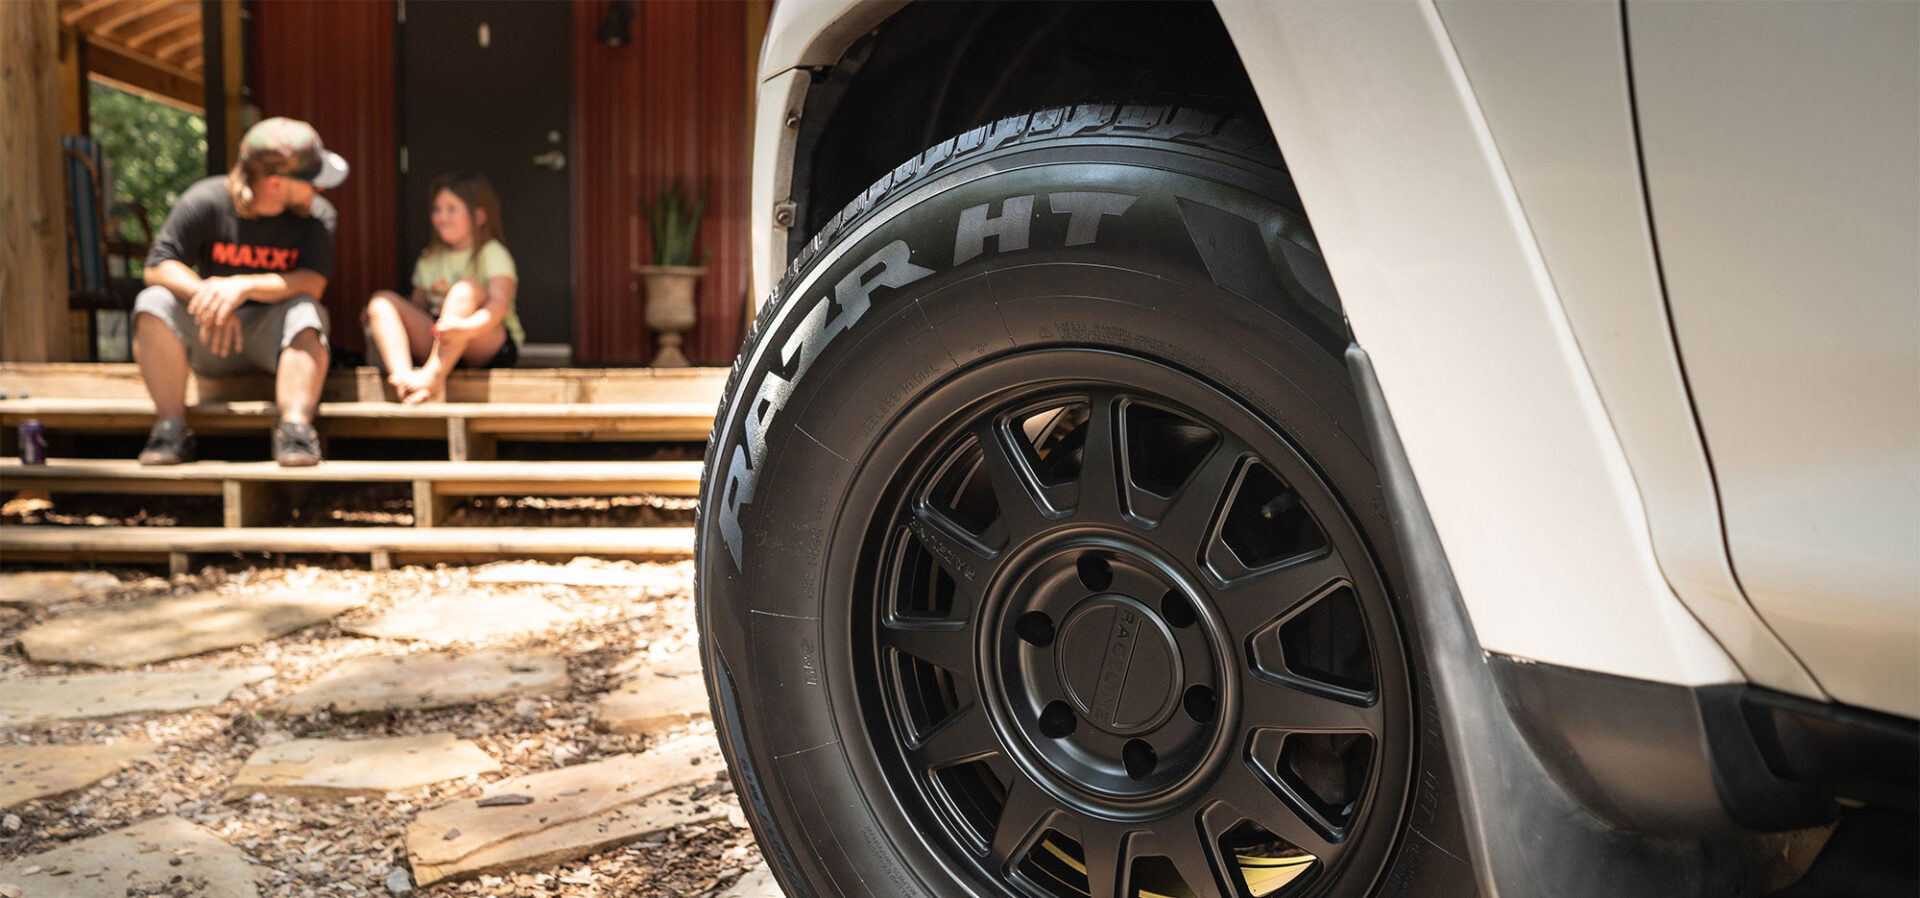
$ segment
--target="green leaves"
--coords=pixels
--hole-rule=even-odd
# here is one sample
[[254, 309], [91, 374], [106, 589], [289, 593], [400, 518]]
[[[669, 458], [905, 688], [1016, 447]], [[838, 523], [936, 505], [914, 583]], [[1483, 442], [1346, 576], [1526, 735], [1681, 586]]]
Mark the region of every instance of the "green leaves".
[[[691, 198], [681, 178], [676, 176], [670, 182], [663, 177], [653, 199], [642, 197], [639, 204], [648, 220], [653, 239], [653, 264], [665, 266], [685, 266], [694, 264], [693, 247], [710, 193], [711, 179], [704, 179], [697, 198]], [[704, 262], [708, 251], [702, 251], [699, 262]]]
[[[180, 193], [206, 174], [206, 126], [204, 117], [96, 82], [91, 84], [89, 100], [92, 137], [100, 142], [113, 179], [113, 192], [107, 203], [136, 203], [145, 207], [150, 224], [157, 230]], [[147, 239], [132, 222], [123, 222], [121, 237], [136, 241]]]

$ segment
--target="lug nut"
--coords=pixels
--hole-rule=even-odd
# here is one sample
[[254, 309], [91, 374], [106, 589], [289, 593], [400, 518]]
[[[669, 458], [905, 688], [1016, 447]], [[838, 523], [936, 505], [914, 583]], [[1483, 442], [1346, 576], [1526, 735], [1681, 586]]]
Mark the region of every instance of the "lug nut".
[[1054, 625], [1049, 616], [1042, 612], [1034, 611], [1023, 615], [1017, 622], [1015, 626], [1016, 635], [1025, 642], [1035, 647], [1046, 647], [1053, 642], [1055, 635]]
[[1217, 713], [1216, 698], [1212, 690], [1204, 685], [1196, 685], [1189, 688], [1183, 696], [1183, 706], [1190, 719], [1197, 723], [1203, 724], [1212, 723]]
[[1039, 727], [1042, 734], [1050, 738], [1063, 738], [1072, 734], [1076, 726], [1076, 716], [1068, 705], [1061, 701], [1055, 701], [1048, 704], [1041, 714], [1039, 720]]
[[1135, 739], [1125, 743], [1122, 754], [1125, 767], [1129, 777], [1135, 780], [1141, 780], [1152, 774], [1157, 764], [1157, 754], [1150, 744], [1143, 740]]
[[1196, 622], [1196, 615], [1186, 597], [1176, 590], [1169, 590], [1164, 595], [1161, 602], [1161, 615], [1167, 624], [1176, 628], [1185, 628]]
[[1076, 564], [1079, 579], [1088, 590], [1099, 592], [1108, 588], [1112, 582], [1112, 572], [1110, 564], [1101, 554], [1089, 552], [1081, 555]]

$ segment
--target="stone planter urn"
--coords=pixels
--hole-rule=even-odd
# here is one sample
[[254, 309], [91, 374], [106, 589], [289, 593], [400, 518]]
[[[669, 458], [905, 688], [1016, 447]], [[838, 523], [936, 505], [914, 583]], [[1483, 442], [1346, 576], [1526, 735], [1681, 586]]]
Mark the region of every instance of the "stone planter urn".
[[681, 348], [685, 332], [696, 324], [695, 288], [705, 269], [701, 266], [668, 266], [650, 265], [636, 267], [645, 284], [645, 321], [656, 337], [657, 345], [651, 364], [655, 367], [686, 367], [691, 364]]

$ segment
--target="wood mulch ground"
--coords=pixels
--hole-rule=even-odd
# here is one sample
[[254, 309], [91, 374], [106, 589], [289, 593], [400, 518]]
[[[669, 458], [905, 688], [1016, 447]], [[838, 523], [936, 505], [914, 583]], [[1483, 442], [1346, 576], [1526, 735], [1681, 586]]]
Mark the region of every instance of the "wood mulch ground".
[[[217, 707], [179, 713], [45, 724], [0, 732], [0, 745], [150, 740], [165, 750], [72, 795], [26, 803], [0, 825], [0, 862], [124, 826], [163, 811], [191, 820], [239, 848], [261, 866], [266, 895], [388, 895], [387, 876], [405, 859], [404, 829], [425, 807], [475, 793], [487, 782], [633, 752], [691, 730], [712, 732], [706, 721], [643, 737], [598, 733], [591, 726], [591, 704], [618, 682], [637, 656], [662, 660], [695, 642], [690, 562], [666, 565], [612, 564], [659, 575], [646, 587], [608, 588], [474, 584], [463, 567], [410, 567], [382, 573], [315, 567], [213, 567], [172, 580], [121, 569], [122, 588], [108, 596], [37, 611], [0, 607], [0, 682], [79, 670], [29, 662], [16, 636], [31, 624], [68, 609], [137, 597], [211, 589], [244, 593], [284, 589], [353, 591], [369, 597], [368, 607], [276, 640], [150, 666], [155, 671], [265, 664], [278, 671], [274, 678], [243, 688]], [[257, 710], [351, 656], [433, 650], [441, 647], [347, 635], [341, 628], [428, 594], [530, 589], [574, 614], [573, 622], [546, 633], [518, 634], [488, 646], [556, 651], [566, 657], [573, 686], [566, 695], [430, 711], [338, 718], [326, 711], [287, 720], [260, 715]], [[556, 867], [416, 889], [415, 895], [704, 896], [720, 893], [760, 859], [724, 774], [701, 787], [699, 798], [735, 807], [726, 822], [683, 827]], [[377, 799], [305, 800], [262, 796], [223, 799], [227, 783], [246, 757], [260, 747], [297, 738], [356, 738], [421, 734], [447, 731], [476, 742], [500, 763], [501, 771]]]

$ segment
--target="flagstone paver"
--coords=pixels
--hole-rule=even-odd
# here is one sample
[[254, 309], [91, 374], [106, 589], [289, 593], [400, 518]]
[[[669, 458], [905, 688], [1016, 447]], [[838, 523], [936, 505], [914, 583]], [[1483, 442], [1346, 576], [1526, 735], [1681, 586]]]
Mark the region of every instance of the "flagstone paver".
[[40, 571], [0, 574], [0, 605], [24, 607], [42, 607], [105, 593], [121, 586], [118, 578], [105, 572], [87, 571]]
[[61, 795], [84, 788], [124, 767], [135, 759], [158, 751], [159, 745], [141, 740], [98, 745], [32, 745], [0, 747], [0, 808], [13, 808], [30, 800]]
[[[717, 802], [697, 802], [673, 793], [722, 770], [717, 743], [710, 735], [680, 739], [648, 751], [504, 780], [487, 788], [481, 797], [460, 799], [423, 811], [407, 829], [406, 844], [415, 882], [422, 886], [446, 879], [522, 869], [574, 859], [678, 825], [726, 817], [726, 809]], [[523, 795], [533, 800], [508, 804], [487, 802], [488, 798]]]
[[226, 789], [228, 799], [257, 793], [328, 799], [356, 796], [377, 797], [471, 775], [500, 770], [499, 764], [478, 745], [445, 732], [417, 736], [354, 740], [304, 739], [268, 746], [251, 755]]
[[236, 688], [274, 676], [272, 667], [253, 666], [170, 672], [112, 673], [42, 677], [8, 681], [0, 693], [0, 729], [54, 720], [116, 716], [123, 714], [177, 711], [220, 704]]
[[675, 569], [654, 567], [635, 569], [574, 563], [561, 565], [532, 562], [506, 562], [475, 569], [469, 582], [487, 584], [504, 584], [519, 583], [589, 587], [674, 589], [684, 584], [681, 575]]
[[412, 709], [417, 710], [456, 706], [497, 699], [563, 693], [571, 687], [564, 660], [554, 654], [486, 650], [465, 655], [427, 654], [392, 656], [363, 656], [345, 661], [303, 689], [269, 704], [267, 711], [294, 716], [329, 707], [342, 714]]
[[638, 675], [595, 703], [595, 727], [604, 732], [627, 734], [643, 734], [709, 716], [709, 702], [697, 653], [687, 652], [660, 663], [641, 668]]
[[365, 597], [339, 592], [302, 593], [289, 591], [268, 595], [245, 595], [205, 592], [102, 606], [64, 615], [29, 629], [18, 637], [28, 656], [36, 662], [83, 663], [115, 667], [129, 667], [265, 641], [319, 623], [365, 603]]
[[745, 874], [731, 887], [718, 898], [785, 898], [784, 893], [769, 868], [763, 864], [754, 868]]
[[258, 895], [259, 883], [253, 866], [247, 862], [242, 852], [203, 828], [178, 817], [164, 816], [0, 865], [0, 882], [18, 884], [26, 896], [60, 896], [64, 898], [121, 898], [128, 895], [198, 895], [238, 898]]
[[572, 614], [539, 596], [527, 593], [473, 593], [433, 595], [407, 603], [368, 622], [348, 625], [348, 631], [359, 635], [437, 643], [482, 642], [547, 631], [572, 620]]

